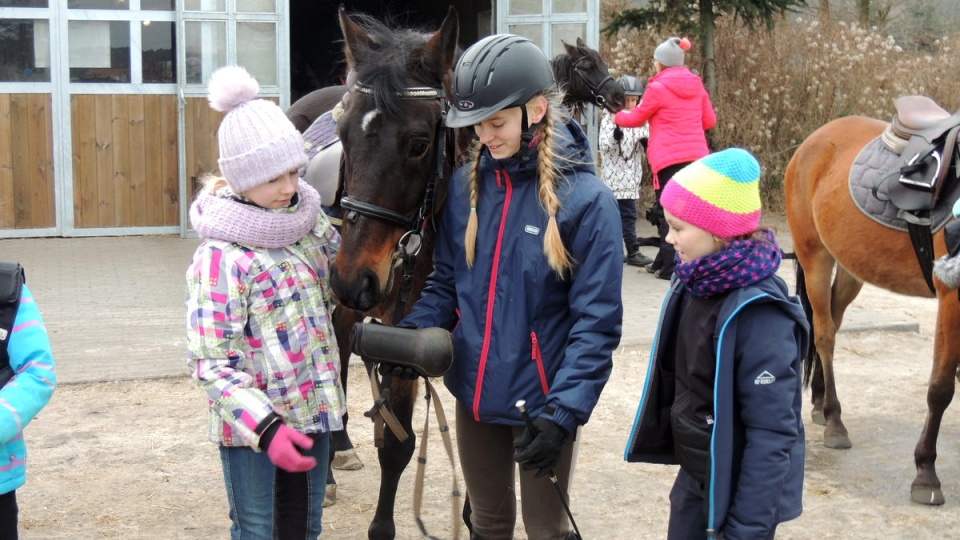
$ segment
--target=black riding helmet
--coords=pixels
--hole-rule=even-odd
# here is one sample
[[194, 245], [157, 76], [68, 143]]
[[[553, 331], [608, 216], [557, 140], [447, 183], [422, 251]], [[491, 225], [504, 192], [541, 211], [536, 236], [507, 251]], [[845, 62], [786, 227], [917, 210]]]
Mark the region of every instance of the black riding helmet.
[[620, 85], [626, 95], [642, 96], [644, 91], [644, 86], [637, 77], [629, 75], [624, 75], [617, 79], [618, 84]]
[[536, 95], [555, 86], [555, 80], [550, 63], [540, 48], [530, 40], [512, 34], [496, 34], [485, 38], [471, 46], [461, 55], [455, 70], [453, 107], [447, 113], [445, 122], [448, 127], [456, 128], [475, 125], [503, 109], [523, 105]]

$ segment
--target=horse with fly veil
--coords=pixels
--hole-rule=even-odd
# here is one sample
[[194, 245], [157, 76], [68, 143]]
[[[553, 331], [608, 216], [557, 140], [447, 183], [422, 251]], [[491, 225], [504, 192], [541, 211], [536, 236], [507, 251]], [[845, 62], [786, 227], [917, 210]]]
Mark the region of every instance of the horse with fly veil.
[[[345, 387], [350, 350], [347, 338], [354, 323], [365, 315], [377, 318], [388, 324], [398, 321], [416, 300], [431, 269], [435, 216], [444, 199], [448, 179], [473, 135], [468, 129], [452, 131], [443, 127], [443, 116], [450, 98], [453, 70], [459, 51], [457, 47], [458, 21], [453, 7], [435, 34], [393, 29], [366, 16], [348, 16], [342, 7], [339, 12], [350, 87], [329, 87], [310, 93], [292, 106], [287, 114], [301, 130], [313, 122], [316, 112], [327, 110], [342, 100], [343, 112], [335, 122], [344, 153], [339, 202], [344, 213], [342, 249], [335, 264], [331, 282], [340, 304], [333, 317], [341, 350], [342, 379]], [[623, 90], [611, 78], [600, 55], [578, 40], [577, 47], [566, 45], [566, 55], [577, 58], [571, 61], [554, 60], [554, 64], [567, 66], [557, 82], [567, 81], [568, 95], [616, 110], [624, 104]], [[371, 538], [393, 538], [396, 532], [393, 519], [395, 496], [400, 476], [413, 454], [414, 437], [401, 441], [391, 431], [385, 432], [378, 454], [382, 472], [378, 506], [368, 532]], [[417, 382], [393, 378], [387, 391], [389, 407], [407, 433], [412, 435], [411, 420]], [[331, 449], [350, 452], [353, 448], [345, 431], [334, 433]], [[365, 131], [376, 116], [380, 117], [376, 130]]]
[[926, 97], [908, 96], [896, 100], [897, 114], [891, 123], [860, 116], [843, 117], [819, 128], [798, 147], [785, 172], [787, 211], [798, 261], [797, 290], [807, 305], [815, 336], [805, 364], [805, 380], [812, 385], [813, 421], [825, 425], [824, 445], [831, 448], [850, 448], [852, 444], [843, 423], [833, 369], [835, 339], [845, 311], [866, 282], [906, 295], [938, 298], [933, 366], [927, 393], [928, 412], [914, 455], [917, 474], [910, 489], [912, 501], [936, 506], [945, 502], [935, 467], [936, 443], [942, 417], [954, 394], [960, 358], [960, 303], [955, 289], [960, 282], [960, 265], [954, 264], [949, 287], [940, 260], [934, 272], [934, 259], [947, 253], [946, 231], [953, 231], [960, 222], [950, 221], [949, 207], [960, 195], [957, 137], [960, 126], [960, 113], [952, 115]]

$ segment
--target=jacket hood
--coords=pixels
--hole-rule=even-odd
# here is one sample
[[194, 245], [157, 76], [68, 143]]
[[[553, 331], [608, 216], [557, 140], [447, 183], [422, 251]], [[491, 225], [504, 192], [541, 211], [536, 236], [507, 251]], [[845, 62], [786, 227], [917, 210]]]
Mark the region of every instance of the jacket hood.
[[[555, 132], [556, 141], [555, 146], [555, 162], [562, 173], [575, 172], [588, 173], [596, 176], [594, 160], [587, 138], [580, 125], [572, 119], [568, 119], [564, 124], [558, 126]], [[530, 149], [530, 159], [521, 167], [518, 154], [499, 160], [494, 159], [490, 154], [488, 149], [484, 147], [481, 157], [481, 165], [510, 170], [536, 171], [540, 139], [539, 131], [535, 136]]]
[[665, 69], [650, 79], [650, 83], [659, 83], [679, 97], [687, 99], [694, 97], [702, 91], [703, 84], [700, 78], [685, 67], [680, 66]]
[[[805, 340], [800, 350], [807, 350], [809, 339], [809, 325], [805, 312], [799, 302], [791, 301], [788, 287], [783, 279], [768, 278], [748, 287], [734, 291], [730, 295], [740, 295], [735, 301], [725, 304], [731, 308], [734, 308], [756, 296], [758, 292], [764, 294], [763, 298], [754, 301], [759, 302], [772, 302], [794, 320], [801, 327], [808, 330], [804, 332]], [[726, 320], [730, 315], [731, 309], [725, 308], [720, 314], [719, 320]]]

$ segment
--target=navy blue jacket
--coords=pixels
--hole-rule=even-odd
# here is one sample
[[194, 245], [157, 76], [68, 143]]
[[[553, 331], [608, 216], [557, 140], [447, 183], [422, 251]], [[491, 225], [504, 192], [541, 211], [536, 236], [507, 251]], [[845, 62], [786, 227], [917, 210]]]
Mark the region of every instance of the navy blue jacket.
[[620, 342], [622, 317], [621, 289], [623, 258], [619, 215], [616, 198], [597, 178], [585, 136], [577, 124], [569, 123], [556, 129], [559, 144], [556, 163], [564, 178], [556, 183], [561, 206], [557, 217], [563, 242], [575, 262], [572, 272], [561, 280], [547, 263], [543, 244], [548, 217], [539, 200], [536, 146], [531, 149], [529, 162], [521, 166], [517, 157], [495, 161], [484, 148], [479, 181], [478, 228], [474, 267], [467, 266], [463, 241], [470, 211], [469, 164], [457, 171], [452, 180], [439, 227], [439, 236], [434, 252], [434, 268], [420, 299], [402, 324], [453, 329], [456, 359], [444, 382], [453, 395], [471, 410], [478, 421], [497, 424], [524, 425], [514, 403], [523, 398], [532, 417], [544, 416], [570, 432], [587, 422], [612, 369], [612, 353]]
[[[713, 338], [716, 352], [713, 397], [715, 420], [711, 443], [711, 473], [706, 495], [708, 502], [708, 529], [725, 538], [766, 538], [775, 525], [801, 515], [805, 441], [801, 413], [802, 391], [801, 361], [809, 339], [809, 328], [802, 308], [796, 299], [790, 297], [782, 279], [774, 275], [754, 285], [730, 292], [719, 313]], [[675, 277], [664, 303], [638, 411], [625, 453], [626, 461], [675, 464], [670, 422], [670, 410], [673, 399], [673, 379], [662, 375], [663, 356], [680, 316], [685, 286]]]

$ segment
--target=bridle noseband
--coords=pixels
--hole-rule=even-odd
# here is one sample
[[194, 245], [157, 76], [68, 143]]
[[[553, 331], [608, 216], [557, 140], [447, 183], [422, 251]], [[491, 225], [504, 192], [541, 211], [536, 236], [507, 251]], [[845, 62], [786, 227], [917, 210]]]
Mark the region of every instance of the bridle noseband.
[[571, 63], [570, 67], [579, 77], [582, 82], [588, 89], [597, 105], [606, 108], [606, 100], [599, 92], [608, 82], [615, 82], [612, 76], [608, 75], [603, 78], [600, 82], [595, 85], [590, 81], [584, 73], [584, 70], [578, 67], [578, 64], [587, 59], [587, 56], [582, 56]]

